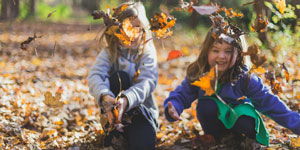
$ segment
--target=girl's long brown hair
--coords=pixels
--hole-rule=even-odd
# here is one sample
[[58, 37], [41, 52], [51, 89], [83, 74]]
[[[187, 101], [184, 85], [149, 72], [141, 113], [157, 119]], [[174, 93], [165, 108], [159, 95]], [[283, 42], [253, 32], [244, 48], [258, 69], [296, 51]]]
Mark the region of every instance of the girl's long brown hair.
[[[214, 43], [215, 42], [220, 42], [212, 36], [212, 29], [210, 29], [210, 30], [207, 34], [203, 43], [200, 49], [200, 53], [197, 59], [187, 67], [187, 78], [189, 82], [193, 82], [199, 79], [202, 75], [210, 70], [210, 66], [208, 62], [208, 54]], [[233, 81], [233, 79], [237, 78], [240, 73], [242, 73], [241, 67], [242, 69], [244, 66], [244, 60], [242, 54], [242, 49], [240, 49], [244, 46], [240, 45], [239, 44], [237, 58], [235, 63], [234, 66], [224, 72], [222, 76], [218, 79], [219, 81], [222, 85], [229, 82]], [[241, 44], [243, 43], [237, 42]], [[232, 60], [232, 55], [231, 58]]]

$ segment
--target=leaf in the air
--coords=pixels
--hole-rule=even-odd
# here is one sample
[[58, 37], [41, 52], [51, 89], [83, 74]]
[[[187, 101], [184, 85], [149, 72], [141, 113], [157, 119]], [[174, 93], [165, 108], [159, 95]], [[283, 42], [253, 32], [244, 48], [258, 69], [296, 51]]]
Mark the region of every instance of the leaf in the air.
[[200, 87], [201, 89], [205, 91], [205, 95], [210, 96], [215, 93], [214, 89], [211, 84], [214, 79], [215, 81], [215, 67], [212, 67], [208, 73], [200, 78], [199, 80], [195, 81], [192, 83], [190, 84], [192, 85]]
[[286, 7], [286, 0], [274, 0], [275, 5], [276, 5], [279, 10], [280, 13], [283, 14]]
[[177, 50], [172, 50], [168, 55], [167, 61], [178, 58], [184, 55], [183, 54], [181, 51]]
[[214, 5], [203, 5], [199, 6], [192, 6], [193, 9], [197, 11], [195, 12], [197, 12], [202, 15], [209, 15], [215, 12], [219, 9], [219, 7]]

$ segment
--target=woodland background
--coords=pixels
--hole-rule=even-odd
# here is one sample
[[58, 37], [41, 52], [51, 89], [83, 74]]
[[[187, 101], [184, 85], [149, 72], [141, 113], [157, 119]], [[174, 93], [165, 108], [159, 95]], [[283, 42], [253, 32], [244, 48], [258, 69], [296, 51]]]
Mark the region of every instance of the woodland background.
[[[98, 33], [102, 27], [102, 20], [92, 20], [91, 11], [96, 10], [104, 10], [108, 7], [113, 8], [126, 1], [121, 0], [6, 0], [1, 0], [0, 45], [0, 149], [85, 149], [92, 148], [99, 149], [102, 132], [99, 109], [93, 97], [88, 93], [87, 76], [90, 68], [99, 52]], [[266, 62], [252, 72], [261, 76], [264, 81], [293, 110], [300, 112], [300, 74], [299, 70], [300, 64], [300, 28], [299, 24], [300, 12], [300, 0], [286, 0], [285, 10], [281, 14], [273, 0], [255, 0], [253, 4], [243, 5], [253, 1], [247, 0], [199, 0], [196, 6], [211, 3], [218, 4], [222, 7], [232, 8], [236, 11], [244, 13], [244, 17], [231, 19], [233, 24], [238, 24], [247, 34], [248, 45], [257, 44], [261, 50], [256, 56], [266, 55]], [[210, 146], [210, 139], [204, 136], [200, 125], [197, 121], [195, 115], [195, 102], [191, 109], [185, 110], [182, 115], [183, 121], [172, 123], [167, 122], [163, 114], [163, 102], [170, 92], [181, 82], [185, 75], [185, 69], [189, 63], [196, 59], [200, 45], [210, 25], [209, 17], [194, 12], [172, 10], [176, 7], [180, 7], [177, 0], [155, 0], [149, 1], [141, 0], [146, 6], [148, 18], [153, 17], [156, 12], [161, 12], [160, 6], [167, 6], [170, 12], [176, 19], [173, 36], [163, 39], [154, 39], [158, 52], [159, 74], [159, 83], [154, 93], [160, 110], [159, 121], [160, 125], [157, 135], [157, 149], [199, 149]], [[264, 116], [265, 123], [270, 133], [270, 147], [264, 149], [296, 149], [300, 147], [300, 138], [296, 135]], [[260, 13], [268, 22], [266, 31], [258, 33], [251, 31], [251, 26], [255, 25], [255, 20]], [[173, 50], [180, 50], [184, 56], [167, 61], [168, 54]], [[57, 107], [50, 107], [43, 102], [47, 99], [56, 100], [60, 102]], [[273, 88], [269, 77], [270, 72], [274, 77], [274, 82], [282, 88]], [[21, 43], [25, 41], [30, 37], [36, 37], [22, 48]], [[225, 149], [225, 147], [215, 146], [210, 149]]]

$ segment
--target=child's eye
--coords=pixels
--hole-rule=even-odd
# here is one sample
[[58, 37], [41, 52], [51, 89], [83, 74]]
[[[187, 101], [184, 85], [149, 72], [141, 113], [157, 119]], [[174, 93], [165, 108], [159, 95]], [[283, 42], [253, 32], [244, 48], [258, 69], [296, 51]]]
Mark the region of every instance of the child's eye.
[[211, 51], [217, 53], [219, 51], [216, 49], [214, 49]]
[[224, 52], [227, 54], [231, 54], [233, 52], [230, 50]]

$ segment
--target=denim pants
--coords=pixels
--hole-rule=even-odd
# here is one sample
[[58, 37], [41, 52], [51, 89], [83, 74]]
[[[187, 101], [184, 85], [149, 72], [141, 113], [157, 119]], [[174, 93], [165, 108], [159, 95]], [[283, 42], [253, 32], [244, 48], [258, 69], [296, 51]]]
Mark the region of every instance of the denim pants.
[[[114, 130], [106, 140], [105, 146], [109, 146], [112, 136], [116, 136], [123, 135], [126, 140], [128, 144], [128, 149], [133, 150], [151, 150], [155, 149], [156, 136], [156, 132], [152, 125], [149, 122], [142, 113], [139, 113], [132, 118], [131, 123], [123, 128], [124, 132], [121, 132]], [[121, 90], [125, 90], [129, 88], [131, 85], [129, 76], [126, 72], [122, 71], [119, 71], [112, 74], [109, 79], [110, 83], [110, 88], [114, 95], [118, 95]], [[120, 84], [120, 80], [121, 82], [121, 87]], [[122, 88], [120, 91], [120, 87]]]

